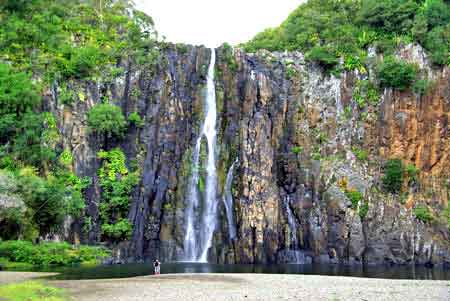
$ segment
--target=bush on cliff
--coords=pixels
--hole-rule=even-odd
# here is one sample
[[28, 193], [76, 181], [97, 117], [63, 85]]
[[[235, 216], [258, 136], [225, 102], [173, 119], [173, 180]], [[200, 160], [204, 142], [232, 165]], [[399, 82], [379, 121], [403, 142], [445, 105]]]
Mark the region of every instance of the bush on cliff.
[[91, 108], [88, 114], [88, 124], [91, 130], [92, 131], [101, 135], [105, 135], [105, 140], [114, 136], [119, 137], [123, 136], [125, 130], [127, 126], [127, 123], [120, 107], [107, 103], [103, 103], [101, 104], [97, 104]]
[[126, 158], [124, 154], [118, 147], [110, 151], [102, 151], [98, 153], [98, 157], [103, 161], [98, 173], [101, 187], [102, 188], [100, 208], [102, 235], [104, 239], [109, 239], [113, 241], [118, 241], [128, 239], [131, 234], [132, 226], [127, 218], [130, 197], [134, 187], [138, 182], [138, 177], [137, 172], [130, 173], [125, 163]]
[[394, 193], [398, 193], [401, 189], [403, 181], [403, 176], [404, 170], [402, 161], [399, 159], [389, 159], [385, 165], [384, 170], [384, 175], [382, 179], [383, 184], [385, 189], [389, 192]]
[[400, 90], [404, 90], [410, 87], [416, 79], [418, 69], [416, 65], [405, 62], [397, 59], [393, 57], [387, 57], [378, 67], [377, 71], [379, 80], [382, 87], [390, 87], [395, 88]]
[[333, 67], [339, 63], [339, 59], [333, 52], [333, 51], [324, 47], [316, 46], [309, 51], [306, 56], [306, 60], [311, 61], [317, 62], [320, 65], [326, 69], [332, 68]]
[[416, 218], [423, 222], [429, 222], [433, 220], [433, 216], [427, 206], [423, 205], [419, 205], [415, 207], [413, 211]]

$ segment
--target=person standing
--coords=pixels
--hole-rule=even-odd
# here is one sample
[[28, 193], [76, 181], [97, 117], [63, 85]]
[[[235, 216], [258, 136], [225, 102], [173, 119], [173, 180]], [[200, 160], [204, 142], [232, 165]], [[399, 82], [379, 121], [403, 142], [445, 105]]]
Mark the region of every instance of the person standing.
[[154, 269], [154, 273], [155, 275], [159, 275], [160, 273], [160, 268], [161, 264], [157, 258], [153, 263]]

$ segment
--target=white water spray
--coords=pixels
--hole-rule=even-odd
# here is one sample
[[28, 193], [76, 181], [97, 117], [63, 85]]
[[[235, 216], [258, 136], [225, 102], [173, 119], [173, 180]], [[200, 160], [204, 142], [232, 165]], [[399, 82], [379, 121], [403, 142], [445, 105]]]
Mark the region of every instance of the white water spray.
[[297, 250], [299, 246], [298, 241], [297, 232], [297, 228], [295, 220], [295, 218], [290, 207], [290, 198], [291, 197], [287, 196], [284, 200], [284, 202], [286, 209], [290, 235], [290, 249], [294, 251], [295, 261], [296, 263], [300, 262], [300, 261]]
[[225, 206], [228, 223], [229, 229], [229, 235], [230, 239], [234, 239], [236, 236], [236, 226], [234, 221], [233, 210], [233, 199], [231, 190], [231, 186], [232, 184], [234, 167], [238, 160], [236, 159], [231, 166], [228, 171], [225, 184], [223, 201]]
[[[197, 140], [193, 160], [194, 168], [190, 183], [188, 204], [186, 214], [186, 232], [184, 244], [185, 254], [185, 259], [189, 261], [203, 262], [207, 262], [208, 251], [212, 244], [213, 235], [216, 227], [217, 213], [217, 205], [216, 192], [217, 180], [215, 154], [216, 136], [216, 121], [217, 115], [214, 77], [215, 61], [215, 50], [211, 48], [211, 59], [207, 76], [206, 112], [201, 134]], [[201, 140], [203, 136], [206, 138], [208, 147], [208, 155], [206, 165], [206, 180], [203, 209], [199, 227], [201, 233], [196, 233], [195, 229], [196, 219], [196, 210], [199, 206], [198, 190], [199, 174], [199, 156], [201, 145]]]

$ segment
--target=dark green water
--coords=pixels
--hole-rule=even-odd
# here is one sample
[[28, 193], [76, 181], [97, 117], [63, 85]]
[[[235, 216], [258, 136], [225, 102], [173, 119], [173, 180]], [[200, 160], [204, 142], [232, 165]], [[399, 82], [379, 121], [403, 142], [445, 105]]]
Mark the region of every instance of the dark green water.
[[[302, 265], [288, 264], [266, 265], [225, 265], [198, 263], [190, 263], [178, 262], [176, 263], [162, 263], [161, 270], [161, 274], [178, 273], [256, 273], [279, 274], [296, 274], [319, 275], [344, 276], [375, 278], [400, 279], [443, 280], [450, 280], [450, 269], [436, 268], [431, 268], [412, 266], [383, 266], [355, 267], [335, 265]], [[121, 278], [150, 275], [154, 272], [151, 263], [137, 263], [135, 264], [129, 264], [105, 266], [86, 267], [44, 268], [34, 270], [36, 271], [59, 272], [59, 275], [51, 277], [51, 279], [64, 279], [68, 280], [85, 279]]]

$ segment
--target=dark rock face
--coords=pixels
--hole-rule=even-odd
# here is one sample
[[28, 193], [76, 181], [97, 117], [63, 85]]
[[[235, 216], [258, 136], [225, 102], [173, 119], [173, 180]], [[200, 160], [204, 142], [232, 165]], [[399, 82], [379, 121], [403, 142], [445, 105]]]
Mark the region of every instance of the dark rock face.
[[[221, 47], [217, 51], [216, 84], [218, 115], [218, 132], [217, 151], [219, 223], [209, 254], [209, 262], [234, 263], [311, 262], [357, 264], [369, 263], [424, 264], [441, 264], [450, 261], [449, 232], [438, 214], [447, 204], [448, 189], [444, 182], [447, 175], [448, 122], [450, 93], [449, 69], [432, 70], [422, 54], [420, 64], [438, 84], [427, 96], [386, 90], [377, 103], [370, 103], [363, 109], [359, 108], [352, 96], [358, 82], [372, 76], [373, 71], [344, 73], [338, 78], [328, 75], [316, 66], [306, 63], [301, 53], [277, 53], [261, 52], [251, 55], [236, 49], [233, 54]], [[96, 176], [99, 162], [95, 155], [102, 145], [87, 131], [86, 112], [104, 96], [108, 96], [128, 114], [137, 111], [146, 124], [141, 128], [131, 127], [123, 140], [109, 141], [107, 147], [120, 146], [126, 154], [129, 164], [136, 162], [141, 173], [141, 180], [130, 201], [129, 218], [134, 227], [131, 239], [115, 247], [115, 256], [122, 261], [131, 261], [152, 259], [175, 260], [182, 258], [188, 183], [192, 166], [192, 152], [203, 117], [204, 88], [210, 51], [202, 47], [183, 47], [170, 46], [163, 50], [155, 65], [149, 67], [134, 64], [132, 58], [125, 62], [126, 75], [106, 84], [88, 83], [73, 83], [78, 98], [70, 108], [59, 104], [57, 93], [49, 93], [46, 104], [57, 114], [63, 138], [62, 145], [72, 151], [75, 159], [73, 169], [80, 175], [93, 177], [94, 183], [87, 192], [88, 204], [85, 215], [93, 221], [88, 231], [82, 229], [83, 219], [72, 224], [75, 235], [71, 239], [95, 244], [100, 238], [98, 211], [100, 190]], [[398, 157], [421, 168], [420, 187], [404, 185], [404, 194], [391, 195], [381, 191], [382, 162], [390, 157]], [[222, 199], [227, 171], [236, 159], [232, 189], [237, 236], [233, 241], [228, 236], [228, 225]], [[436, 216], [435, 222], [425, 224], [414, 217], [413, 208], [418, 203], [429, 204]], [[293, 246], [286, 210], [282, 202], [286, 200], [293, 211], [297, 246]], [[358, 190], [364, 197], [356, 209], [346, 195], [345, 190]], [[416, 62], [420, 49], [409, 47], [398, 53], [402, 56]], [[355, 159], [355, 148], [367, 150], [369, 159], [365, 161]], [[367, 215], [361, 217], [359, 213], [366, 202], [368, 206]]]

